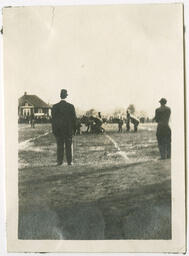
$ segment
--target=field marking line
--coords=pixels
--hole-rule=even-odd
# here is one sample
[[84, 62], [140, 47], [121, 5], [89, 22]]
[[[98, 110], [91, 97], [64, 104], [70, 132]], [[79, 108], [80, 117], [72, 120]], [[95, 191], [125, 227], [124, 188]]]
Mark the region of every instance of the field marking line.
[[126, 153], [127, 152], [121, 151], [121, 150], [116, 141], [114, 140], [113, 139], [113, 138], [106, 134], [104, 135], [112, 142], [114, 146], [117, 150], [118, 152], [117, 153], [121, 155], [126, 161], [129, 161], [129, 159]]
[[50, 132], [46, 132], [46, 133], [40, 135], [33, 138], [31, 138], [22, 142], [19, 143], [19, 150], [23, 150], [28, 147], [30, 142], [44, 136], [48, 135]]

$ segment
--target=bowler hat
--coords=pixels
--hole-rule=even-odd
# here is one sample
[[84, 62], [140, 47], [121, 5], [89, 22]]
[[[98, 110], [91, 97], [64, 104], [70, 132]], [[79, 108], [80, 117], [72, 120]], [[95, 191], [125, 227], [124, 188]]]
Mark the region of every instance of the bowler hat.
[[167, 102], [168, 101], [164, 98], [161, 98], [159, 102], [163, 104], [166, 104]]
[[68, 96], [67, 91], [66, 89], [62, 89], [60, 95], [61, 98], [66, 98]]

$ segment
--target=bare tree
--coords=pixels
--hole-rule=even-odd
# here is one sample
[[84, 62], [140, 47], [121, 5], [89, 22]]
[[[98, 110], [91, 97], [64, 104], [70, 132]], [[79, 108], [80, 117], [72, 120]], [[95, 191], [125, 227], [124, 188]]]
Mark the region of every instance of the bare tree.
[[97, 111], [95, 109], [91, 109], [87, 111], [86, 112], [86, 116], [93, 116], [97, 114]]
[[141, 110], [143, 111], [139, 111], [137, 115], [139, 118], [144, 117], [142, 118], [147, 118], [148, 116], [148, 115], [145, 111]]
[[123, 108], [116, 108], [114, 111], [113, 116], [116, 117], [120, 117], [125, 115], [125, 109]]
[[135, 111], [135, 107], [134, 104], [130, 104], [128, 108], [128, 112], [129, 110], [130, 114], [134, 114], [136, 110]]

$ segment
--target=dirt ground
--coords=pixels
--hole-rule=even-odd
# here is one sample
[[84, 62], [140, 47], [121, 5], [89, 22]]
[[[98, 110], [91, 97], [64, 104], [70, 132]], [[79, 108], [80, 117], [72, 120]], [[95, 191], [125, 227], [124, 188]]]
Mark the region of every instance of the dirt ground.
[[103, 239], [171, 239], [171, 160], [158, 160], [159, 156], [155, 134], [156, 124], [140, 124], [138, 132], [118, 133], [117, 125], [105, 125], [106, 133], [100, 135], [84, 134], [73, 137], [73, 150], [74, 166], [65, 165], [56, 168], [56, 146], [55, 139], [51, 132], [51, 126], [47, 124], [38, 124], [34, 130], [28, 125], [19, 125], [19, 235], [19, 239], [74, 239], [78, 240]]

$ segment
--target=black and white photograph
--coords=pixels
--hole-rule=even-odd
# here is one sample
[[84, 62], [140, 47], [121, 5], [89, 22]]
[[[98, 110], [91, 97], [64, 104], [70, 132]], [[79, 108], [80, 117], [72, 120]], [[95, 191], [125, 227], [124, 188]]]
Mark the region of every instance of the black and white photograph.
[[[113, 251], [119, 248], [110, 244], [115, 241], [125, 246], [122, 252], [135, 251], [137, 241], [145, 243], [145, 247], [138, 246], [142, 252], [155, 239], [155, 246], [146, 250], [160, 252], [177, 252], [179, 245], [181, 252], [185, 250], [184, 227], [185, 223], [184, 202], [185, 181], [184, 124], [184, 89], [183, 10], [182, 4], [155, 4], [133, 5], [123, 4], [119, 5], [105, 5], [5, 7], [3, 11], [3, 28], [5, 97], [7, 134], [6, 141], [8, 158], [7, 163], [7, 194], [8, 244], [11, 252], [20, 243], [17, 250], [33, 251], [28, 241], [45, 245], [63, 240], [61, 251], [72, 251], [71, 243], [66, 248], [66, 242], [73, 243], [77, 241], [89, 243], [88, 247], [83, 246], [81, 251]], [[104, 250], [102, 244], [90, 247], [90, 241], [105, 242]], [[55, 246], [49, 250], [39, 246], [40, 251], [52, 251]], [[179, 208], [181, 216], [178, 222], [177, 212]], [[14, 205], [16, 216], [11, 213]], [[75, 245], [75, 251], [81, 252], [79, 248]], [[129, 246], [129, 242], [135, 242], [134, 246]], [[164, 247], [158, 246], [161, 241]]]

